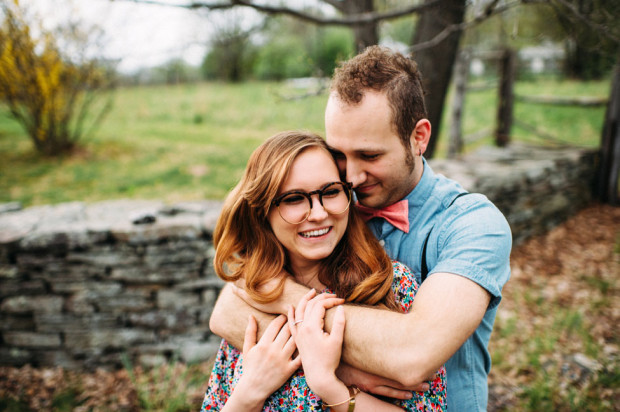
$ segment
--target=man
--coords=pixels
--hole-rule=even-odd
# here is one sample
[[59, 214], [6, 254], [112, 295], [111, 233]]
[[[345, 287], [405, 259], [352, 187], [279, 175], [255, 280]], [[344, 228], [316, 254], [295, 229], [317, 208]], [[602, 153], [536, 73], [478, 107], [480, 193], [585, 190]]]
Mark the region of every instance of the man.
[[[387, 396], [403, 396], [398, 388], [422, 389], [421, 384], [445, 362], [447, 368], [448, 408], [452, 411], [484, 411], [487, 405], [487, 376], [490, 369], [490, 358], [487, 348], [502, 288], [509, 277], [510, 229], [502, 214], [481, 194], [468, 194], [455, 182], [434, 173], [423, 158], [431, 133], [424, 103], [420, 75], [414, 62], [397, 53], [375, 46], [343, 64], [335, 73], [325, 115], [326, 139], [346, 180], [352, 182], [362, 211], [369, 219], [368, 223], [391, 257], [408, 265], [422, 283], [409, 315], [362, 307], [345, 306], [347, 322], [342, 361], [353, 367], [343, 366], [338, 373], [342, 380], [359, 383], [366, 390]], [[243, 291], [226, 288], [217, 303], [211, 322], [212, 329], [236, 345], [242, 338], [248, 307], [241, 309], [239, 296], [248, 300]], [[272, 313], [286, 313], [287, 305], [295, 305], [306, 289], [288, 280], [283, 296], [271, 305], [260, 305], [249, 301], [255, 308]], [[328, 312], [325, 328], [330, 329], [332, 316]], [[366, 375], [355, 374], [356, 368], [371, 373]], [[236, 310], [239, 321], [232, 320]]]

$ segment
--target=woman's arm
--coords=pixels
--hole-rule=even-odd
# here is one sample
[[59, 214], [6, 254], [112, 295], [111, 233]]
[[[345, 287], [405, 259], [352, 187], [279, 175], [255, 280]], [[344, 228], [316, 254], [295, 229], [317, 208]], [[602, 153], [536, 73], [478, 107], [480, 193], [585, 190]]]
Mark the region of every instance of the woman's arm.
[[243, 347], [243, 373], [222, 411], [226, 412], [243, 411], [261, 411], [264, 403], [269, 396], [284, 384], [287, 380], [301, 365], [301, 360], [299, 356], [293, 358], [296, 347], [289, 329], [286, 325], [286, 316], [280, 316], [271, 322], [257, 343], [257, 332], [258, 326], [254, 317], [250, 315], [246, 329]]

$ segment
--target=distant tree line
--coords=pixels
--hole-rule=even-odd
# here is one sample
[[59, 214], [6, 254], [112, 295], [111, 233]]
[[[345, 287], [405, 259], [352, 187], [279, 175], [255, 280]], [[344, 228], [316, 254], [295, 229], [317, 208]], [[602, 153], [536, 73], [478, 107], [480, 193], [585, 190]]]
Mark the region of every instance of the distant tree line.
[[270, 80], [315, 76], [330, 76], [338, 62], [353, 55], [353, 37], [350, 30], [335, 27], [323, 28], [300, 24], [296, 21], [289, 18], [274, 18], [268, 20], [262, 29], [260, 42], [252, 42], [251, 35], [255, 30], [243, 31], [236, 27], [220, 31], [214, 39], [201, 67], [205, 79], [216, 79], [236, 82], [249, 79]]

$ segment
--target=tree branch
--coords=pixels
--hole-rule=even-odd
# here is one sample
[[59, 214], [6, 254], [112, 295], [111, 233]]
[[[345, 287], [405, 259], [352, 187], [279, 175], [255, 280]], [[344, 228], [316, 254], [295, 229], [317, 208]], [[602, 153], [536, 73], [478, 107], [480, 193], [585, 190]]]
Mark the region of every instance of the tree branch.
[[567, 10], [580, 22], [586, 25], [591, 29], [595, 31], [602, 36], [606, 37], [616, 43], [620, 45], [620, 37], [614, 33], [611, 32], [609, 27], [605, 25], [595, 22], [587, 16], [580, 12], [575, 5], [565, 0], [550, 0], [549, 2], [551, 6], [555, 8], [558, 12], [562, 13], [562, 10], [559, 10], [557, 4], [561, 5], [561, 6]]
[[427, 41], [413, 45], [408, 49], [409, 53], [413, 53], [430, 48], [435, 47], [453, 33], [471, 28], [481, 23], [493, 15], [500, 14], [522, 3], [538, 3], [545, 2], [545, 0], [516, 0], [510, 3], [507, 3], [500, 7], [497, 6], [500, 0], [494, 0], [481, 12], [469, 21], [450, 25], [446, 27], [433, 38]]
[[190, 9], [203, 9], [214, 10], [229, 9], [238, 6], [248, 7], [267, 14], [274, 15], [280, 14], [287, 15], [321, 26], [326, 25], [354, 26], [394, 19], [404, 16], [420, 12], [433, 7], [439, 4], [442, 0], [435, 0], [425, 3], [402, 8], [397, 10], [382, 12], [363, 13], [344, 17], [324, 17], [311, 14], [306, 12], [285, 7], [280, 7], [260, 5], [247, 0], [231, 0], [228, 2], [215, 2], [213, 3], [196, 1], [185, 4], [172, 4], [166, 3], [161, 0], [117, 0], [145, 4], [149, 4], [173, 7], [178, 7]]

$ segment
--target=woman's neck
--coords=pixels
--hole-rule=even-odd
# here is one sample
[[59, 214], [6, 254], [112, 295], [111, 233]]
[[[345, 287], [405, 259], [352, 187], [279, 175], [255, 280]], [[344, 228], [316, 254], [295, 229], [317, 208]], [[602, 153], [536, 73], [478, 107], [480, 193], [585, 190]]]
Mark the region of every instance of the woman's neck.
[[306, 286], [310, 288], [313, 288], [319, 292], [325, 289], [325, 285], [322, 284], [318, 278], [320, 263], [318, 262], [315, 263], [302, 265], [298, 264], [297, 265], [291, 262], [291, 270], [297, 282]]

